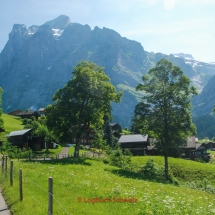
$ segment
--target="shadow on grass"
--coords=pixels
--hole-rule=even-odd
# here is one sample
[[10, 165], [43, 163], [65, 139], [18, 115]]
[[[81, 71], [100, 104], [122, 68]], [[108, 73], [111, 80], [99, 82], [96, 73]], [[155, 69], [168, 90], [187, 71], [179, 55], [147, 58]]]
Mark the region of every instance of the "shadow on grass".
[[68, 165], [68, 164], [81, 165], [91, 166], [92, 164], [86, 160], [88, 159], [86, 158], [77, 157], [79, 158], [70, 157], [72, 158], [53, 159], [47, 160], [41, 160], [43, 159], [39, 160], [38, 159], [32, 160], [26, 160], [23, 162], [32, 163], [38, 162], [42, 164], [53, 164], [53, 165], [57, 164]]
[[164, 179], [156, 177], [152, 175], [148, 176], [150, 175], [145, 175], [141, 173], [138, 173], [127, 170], [120, 169], [118, 170], [111, 170], [105, 169], [105, 171], [108, 171], [112, 173], [113, 174], [120, 176], [120, 177], [129, 178], [135, 179], [148, 181], [151, 182], [161, 183], [165, 184], [169, 184], [170, 182], [164, 180]]

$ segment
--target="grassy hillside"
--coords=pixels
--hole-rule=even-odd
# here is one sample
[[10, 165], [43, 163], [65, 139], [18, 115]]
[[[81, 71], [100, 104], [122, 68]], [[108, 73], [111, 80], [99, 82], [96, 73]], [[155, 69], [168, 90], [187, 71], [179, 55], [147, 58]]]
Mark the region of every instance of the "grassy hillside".
[[[85, 215], [115, 214], [113, 215], [139, 214], [137, 215], [154, 214], [162, 215], [171, 214], [215, 214], [215, 198], [214, 194], [188, 188], [184, 186], [176, 186], [151, 179], [145, 179], [138, 174], [134, 173], [111, 166], [100, 161], [93, 160], [88, 158], [83, 159], [58, 160], [34, 162], [14, 162], [14, 187], [9, 187], [9, 178], [4, 176], [0, 172], [0, 181], [3, 187], [3, 193], [14, 215], [21, 215], [25, 214], [32, 215], [42, 215], [47, 214], [47, 181], [49, 176], [53, 176], [54, 198], [54, 214], [59, 215], [70, 214]], [[199, 175], [201, 175], [203, 165], [207, 166], [207, 164], [196, 163], [177, 159], [170, 159], [172, 169], [175, 165], [178, 169], [180, 165], [184, 166], [184, 172], [193, 168], [199, 171]], [[23, 183], [24, 197], [23, 202], [19, 202], [18, 174], [19, 168], [22, 168], [23, 174]], [[132, 159], [135, 164], [142, 165], [147, 159], [147, 157], [136, 157]], [[156, 162], [162, 162], [162, 157], [157, 157]], [[215, 173], [215, 166], [211, 165], [211, 166]], [[124, 202], [126, 201], [134, 201], [132, 202]], [[97, 201], [104, 201], [103, 203]]]
[[5, 132], [0, 133], [0, 140], [3, 140], [3, 137], [7, 134], [12, 131], [21, 130], [25, 127], [22, 125], [22, 121], [19, 118], [5, 114], [3, 114], [2, 117], [4, 121], [4, 126]]
[[[215, 166], [214, 164], [195, 162], [195, 161], [180, 159], [173, 158], [169, 158], [169, 167], [173, 174], [180, 182], [195, 181], [193, 182], [207, 180], [214, 186], [215, 186], [215, 179], [214, 181], [215, 175]], [[154, 156], [148, 157], [150, 156], [145, 156], [143, 157], [133, 157], [133, 163], [134, 163], [139, 166], [143, 166], [149, 158], [153, 158], [154, 162], [158, 164], [163, 164], [164, 162], [164, 158], [160, 156]]]

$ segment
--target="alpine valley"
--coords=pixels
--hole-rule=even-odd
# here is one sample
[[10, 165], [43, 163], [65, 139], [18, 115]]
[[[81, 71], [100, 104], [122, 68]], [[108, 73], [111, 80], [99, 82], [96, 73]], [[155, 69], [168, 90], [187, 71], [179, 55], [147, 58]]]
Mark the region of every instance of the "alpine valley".
[[0, 54], [0, 86], [4, 89], [3, 98], [3, 110], [5, 113], [19, 109], [24, 110], [28, 108], [35, 109], [45, 107], [52, 102], [52, 97], [56, 90], [63, 87], [71, 78], [71, 73], [75, 65], [81, 60], [89, 60], [105, 68], [105, 72], [111, 79], [112, 84], [119, 90], [124, 92], [121, 104], [113, 104], [113, 112], [114, 122], [121, 124], [123, 128], [130, 126], [135, 106], [143, 94], [135, 91], [136, 85], [141, 82], [142, 76], [162, 58], [169, 60], [175, 65], [181, 67], [185, 74], [191, 79], [192, 83], [198, 90], [200, 94], [194, 98], [193, 103], [194, 107], [193, 112], [194, 116], [198, 116], [210, 113], [215, 103], [215, 96], [214, 92], [215, 84], [215, 63], [206, 63], [195, 60], [191, 55], [185, 54], [175, 54], [167, 55], [160, 53], [146, 52], [140, 43], [121, 36], [113, 30], [106, 28], [101, 29], [97, 27], [91, 30], [90, 26], [71, 22], [68, 16], [62, 15], [57, 18], [47, 22], [40, 26], [33, 25], [29, 27], [23, 24], [14, 24], [13, 28], [9, 35], [9, 39], [4, 48]]

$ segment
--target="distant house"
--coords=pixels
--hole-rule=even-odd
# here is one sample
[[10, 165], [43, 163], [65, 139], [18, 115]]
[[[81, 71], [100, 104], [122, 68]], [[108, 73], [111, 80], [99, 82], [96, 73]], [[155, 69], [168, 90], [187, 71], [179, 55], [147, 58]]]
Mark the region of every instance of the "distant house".
[[138, 134], [134, 134], [132, 135], [122, 135], [119, 140], [118, 142], [122, 150], [129, 149], [133, 155], [146, 155], [147, 146], [151, 145], [150, 144], [148, 135], [142, 136], [144, 135]]
[[120, 133], [122, 132], [121, 127], [118, 123], [110, 123], [111, 128], [112, 130], [113, 136], [114, 136], [119, 139], [120, 137]]
[[7, 135], [4, 137], [7, 137], [10, 142], [15, 146], [17, 146], [17, 147], [22, 149], [23, 148], [29, 149], [28, 148], [28, 144], [29, 142], [32, 138], [31, 134], [32, 130], [33, 129], [27, 129], [23, 130], [20, 130], [11, 132]]
[[27, 129], [23, 130], [20, 130], [11, 132], [7, 135], [4, 137], [7, 137], [10, 143], [11, 141], [12, 145], [17, 146], [19, 148], [23, 149], [23, 148], [27, 149], [31, 149], [37, 151], [42, 149], [45, 148], [45, 144], [44, 141], [39, 141], [38, 138], [33, 138], [32, 135], [32, 129]]
[[41, 116], [45, 115], [45, 108], [40, 108], [38, 111], [38, 112]]
[[27, 119], [31, 119], [31, 117], [35, 117], [37, 120], [40, 115], [37, 111], [23, 111], [25, 112], [21, 112], [15, 115], [21, 117], [22, 119], [27, 118]]
[[21, 110], [17, 110], [13, 111], [6, 114], [14, 116], [22, 112]]
[[207, 142], [209, 143], [205, 143], [207, 149], [214, 151], [215, 151], [215, 142]]
[[[95, 136], [95, 131], [91, 128], [87, 129], [87, 130], [84, 134], [83, 133], [79, 140], [81, 145], [91, 145], [91, 143]], [[71, 142], [74, 144], [76, 144], [77, 140], [77, 137], [72, 137]]]
[[194, 136], [192, 137], [188, 137], [187, 144], [187, 146], [185, 148], [185, 158], [188, 159], [194, 160], [201, 159], [206, 160], [204, 161], [209, 161], [210, 159], [209, 153], [207, 153], [207, 149], [208, 149], [206, 144], [205, 143], [201, 144], [195, 141], [197, 140]]

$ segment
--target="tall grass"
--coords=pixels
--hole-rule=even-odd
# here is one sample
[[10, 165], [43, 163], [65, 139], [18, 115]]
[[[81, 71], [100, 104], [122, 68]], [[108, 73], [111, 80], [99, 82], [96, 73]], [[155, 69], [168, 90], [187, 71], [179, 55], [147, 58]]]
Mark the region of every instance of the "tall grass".
[[[189, 214], [215, 214], [215, 196], [209, 193], [198, 190], [190, 189], [186, 187], [179, 187], [166, 183], [162, 183], [149, 178], [145, 179], [139, 174], [117, 168], [101, 162], [87, 158], [71, 159], [67, 159], [33, 162], [14, 162], [14, 187], [9, 187], [9, 178], [1, 174], [0, 178], [3, 189], [3, 193], [9, 206], [11, 207], [11, 212], [15, 215], [21, 215], [25, 214], [32, 215], [42, 215], [47, 214], [47, 207], [48, 203], [47, 196], [48, 182], [48, 177], [53, 177], [54, 185], [54, 214], [58, 215], [69, 214], [85, 214], [89, 215], [93, 214], [112, 214], [116, 215], [133, 214]], [[19, 202], [19, 197], [18, 176], [19, 168], [22, 168], [23, 174], [23, 185], [24, 197], [23, 202]], [[141, 158], [134, 158], [133, 162], [140, 163], [144, 163], [145, 158], [141, 162]], [[129, 199], [135, 199], [137, 202], [122, 202]], [[95, 201], [105, 201], [106, 198], [106, 202], [99, 202], [95, 203]], [[172, 165], [175, 162], [171, 160]], [[118, 202], [114, 202], [117, 198]]]
[[[179, 159], [173, 158], [169, 158], [169, 167], [175, 177], [183, 182], [192, 181], [202, 181], [206, 179], [212, 183], [215, 187], [215, 179], [214, 181], [215, 175], [215, 165], [214, 165], [207, 163], [202, 163], [189, 160]], [[133, 161], [136, 165], [140, 166], [145, 164], [149, 158], [151, 158], [158, 164], [163, 164], [165, 159], [161, 156], [144, 156], [142, 157], [133, 157]]]

